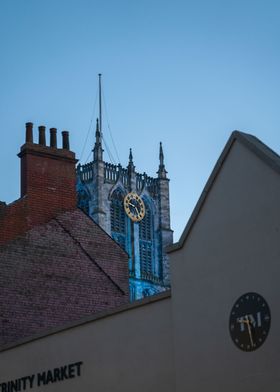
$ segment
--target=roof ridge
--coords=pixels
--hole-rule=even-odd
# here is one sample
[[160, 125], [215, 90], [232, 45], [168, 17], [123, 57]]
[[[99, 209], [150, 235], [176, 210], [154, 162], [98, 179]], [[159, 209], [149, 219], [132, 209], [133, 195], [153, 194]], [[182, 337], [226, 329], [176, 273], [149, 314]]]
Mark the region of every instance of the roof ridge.
[[273, 150], [256, 137], [250, 134], [236, 130], [234, 130], [231, 134], [216, 163], [203, 189], [187, 223], [178, 241], [175, 243], [167, 247], [167, 253], [170, 253], [181, 248], [193, 227], [203, 205], [211, 188], [223, 165], [235, 141], [237, 140], [246, 148], [256, 155], [280, 175], [280, 156]]
[[238, 139], [244, 146], [248, 148], [253, 152], [266, 163], [280, 174], [280, 156], [271, 148], [259, 139], [256, 136], [239, 131], [235, 131], [232, 133], [232, 137]]
[[54, 217], [56, 218], [53, 218], [59, 225], [71, 238], [78, 246], [87, 257], [92, 261], [107, 278], [120, 290], [122, 294], [126, 294], [125, 292], [114, 280], [98, 263], [86, 250], [77, 238], [74, 237], [70, 231], [70, 230], [65, 227], [64, 226], [58, 218], [59, 217]]
[[113, 239], [106, 231], [91, 218], [82, 208], [78, 207], [75, 209], [78, 210], [82, 213], [83, 213], [86, 218], [98, 226], [98, 227], [103, 233], [105, 235], [111, 240], [113, 240], [114, 244], [115, 245], [128, 256], [129, 256], [127, 252], [122, 248], [120, 244]]

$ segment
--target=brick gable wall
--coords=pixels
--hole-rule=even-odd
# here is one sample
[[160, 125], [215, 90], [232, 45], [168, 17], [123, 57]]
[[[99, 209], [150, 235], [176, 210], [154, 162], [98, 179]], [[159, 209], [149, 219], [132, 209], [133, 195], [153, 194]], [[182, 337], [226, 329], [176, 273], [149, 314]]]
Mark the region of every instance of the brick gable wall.
[[39, 127], [39, 144], [33, 143], [32, 123], [26, 123], [26, 142], [21, 148], [19, 155], [21, 162], [21, 198], [10, 204], [0, 203], [0, 346], [13, 342], [21, 338], [34, 335], [49, 328], [61, 326], [67, 323], [106, 309], [110, 309], [128, 302], [128, 256], [97, 224], [76, 207], [76, 191], [75, 154], [69, 150], [68, 132], [63, 131], [63, 144], [60, 150], [56, 145], [56, 129], [51, 129], [51, 142], [49, 147], [45, 145], [45, 127]]

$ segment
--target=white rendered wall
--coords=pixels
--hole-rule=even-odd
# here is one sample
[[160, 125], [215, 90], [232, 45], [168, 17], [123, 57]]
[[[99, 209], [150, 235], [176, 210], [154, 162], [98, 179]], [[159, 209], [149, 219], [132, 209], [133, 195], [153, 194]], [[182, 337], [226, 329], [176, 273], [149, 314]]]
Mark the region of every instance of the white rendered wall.
[[[171, 253], [172, 285], [173, 330], [175, 342], [175, 358], [177, 392], [209, 391], [248, 392], [278, 392], [280, 387], [280, 374], [279, 370], [280, 356], [280, 314], [279, 310], [280, 288], [279, 282], [280, 270], [280, 176], [252, 152], [236, 141], [210, 191], [194, 225], [182, 249]], [[229, 334], [229, 318], [231, 309], [235, 301], [245, 292], [257, 292], [266, 299], [270, 307], [272, 319], [270, 333], [264, 344], [254, 352], [243, 352], [234, 345]]]
[[82, 361], [81, 375], [66, 380], [32, 388], [32, 390], [49, 391], [65, 391], [69, 392], [86, 391], [109, 392], [156, 391], [169, 392], [174, 390], [173, 350], [172, 345], [170, 319], [170, 298], [166, 297], [156, 302], [147, 301], [145, 306], [132, 307], [128, 310], [42, 338], [0, 353], [0, 392], [2, 383], [57, 367]]

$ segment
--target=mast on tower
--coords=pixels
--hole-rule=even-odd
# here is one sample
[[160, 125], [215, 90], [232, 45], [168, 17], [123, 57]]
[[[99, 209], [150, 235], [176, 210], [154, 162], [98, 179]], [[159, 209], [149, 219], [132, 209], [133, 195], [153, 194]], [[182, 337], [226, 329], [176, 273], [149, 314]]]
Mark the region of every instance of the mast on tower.
[[101, 83], [101, 78], [102, 74], [100, 74], [102, 73], [98, 74], [99, 78], [99, 130], [102, 137], [102, 100]]
[[96, 119], [96, 125], [95, 140], [95, 144], [93, 150], [93, 155], [94, 161], [102, 161], [103, 159], [102, 139], [102, 101], [101, 82], [101, 74], [98, 74], [99, 78], [99, 118]]

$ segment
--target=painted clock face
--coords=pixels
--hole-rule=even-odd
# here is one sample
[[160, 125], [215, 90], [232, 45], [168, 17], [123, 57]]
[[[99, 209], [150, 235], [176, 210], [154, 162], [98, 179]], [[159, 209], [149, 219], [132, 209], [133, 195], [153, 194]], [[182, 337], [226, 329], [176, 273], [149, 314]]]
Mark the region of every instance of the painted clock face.
[[143, 201], [140, 196], [136, 193], [134, 192], [130, 192], [125, 196], [124, 201], [124, 208], [126, 213], [132, 221], [137, 222], [141, 221], [144, 218], [145, 214], [145, 206]]
[[261, 295], [252, 292], [242, 295], [235, 303], [231, 311], [230, 316], [229, 325], [231, 338], [237, 347], [245, 351], [252, 351], [257, 349], [263, 344], [267, 337], [270, 329], [271, 317], [269, 308], [267, 303]]

